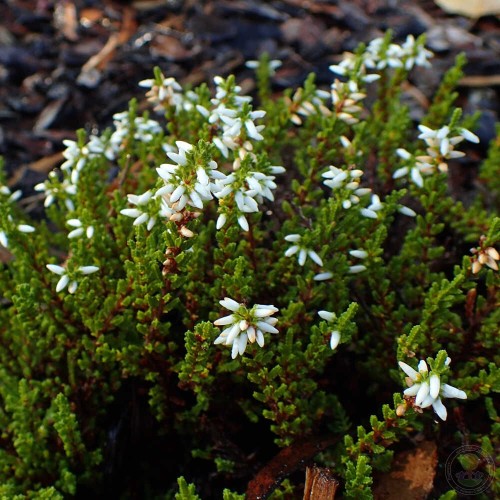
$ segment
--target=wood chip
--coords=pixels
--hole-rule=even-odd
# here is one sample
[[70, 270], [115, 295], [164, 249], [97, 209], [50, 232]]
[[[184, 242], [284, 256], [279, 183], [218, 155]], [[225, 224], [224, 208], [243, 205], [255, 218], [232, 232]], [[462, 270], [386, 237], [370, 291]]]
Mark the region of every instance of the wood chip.
[[73, 1], [66, 0], [66, 1], [57, 2], [54, 13], [54, 24], [67, 40], [74, 41], [78, 40], [78, 21], [76, 7]]
[[330, 470], [331, 469], [314, 466], [306, 468], [306, 475], [303, 500], [333, 500], [340, 483], [339, 483]]
[[459, 14], [475, 19], [483, 16], [500, 14], [500, 0], [435, 0], [436, 4], [448, 13]]

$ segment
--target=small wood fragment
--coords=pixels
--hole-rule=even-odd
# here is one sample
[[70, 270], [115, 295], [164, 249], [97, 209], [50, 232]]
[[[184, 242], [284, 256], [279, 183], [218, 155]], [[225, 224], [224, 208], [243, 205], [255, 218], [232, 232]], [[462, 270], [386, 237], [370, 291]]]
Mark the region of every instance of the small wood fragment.
[[305, 486], [304, 491], [303, 500], [331, 500], [335, 498], [336, 491], [339, 486], [339, 482], [328, 468], [321, 468], [317, 466], [307, 467], [306, 470]]

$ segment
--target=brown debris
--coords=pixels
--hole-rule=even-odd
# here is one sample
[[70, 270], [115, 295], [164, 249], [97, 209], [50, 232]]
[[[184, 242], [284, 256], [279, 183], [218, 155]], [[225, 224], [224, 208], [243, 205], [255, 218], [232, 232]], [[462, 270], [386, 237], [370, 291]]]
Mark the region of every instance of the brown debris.
[[249, 482], [246, 493], [247, 500], [265, 500], [279, 485], [284, 479], [305, 465], [313, 459], [315, 455], [327, 448], [336, 444], [341, 438], [337, 436], [325, 438], [312, 438], [294, 443], [290, 446], [283, 449], [265, 466], [261, 469], [253, 479]]
[[433, 441], [422, 441], [415, 449], [403, 451], [395, 454], [391, 471], [377, 476], [375, 481], [374, 492], [373, 490], [375, 500], [425, 500], [433, 488], [434, 479], [438, 460], [437, 449], [437, 444]]
[[303, 500], [332, 500], [335, 498], [336, 492], [340, 484], [328, 468], [322, 468], [315, 466], [306, 468], [306, 475]]

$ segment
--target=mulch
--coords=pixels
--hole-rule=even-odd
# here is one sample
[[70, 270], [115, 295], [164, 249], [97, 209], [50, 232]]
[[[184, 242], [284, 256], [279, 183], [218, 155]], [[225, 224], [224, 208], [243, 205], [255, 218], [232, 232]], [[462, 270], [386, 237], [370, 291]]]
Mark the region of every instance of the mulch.
[[460, 90], [460, 104], [469, 112], [479, 109], [484, 111], [478, 131], [484, 145], [495, 135], [494, 126], [499, 110], [498, 87], [500, 83], [500, 20], [491, 15], [474, 20], [444, 12], [431, 0], [367, 0], [337, 1], [279, 0], [271, 1], [239, 0], [137, 0], [132, 2], [81, 0], [2, 0], [0, 6], [0, 153], [4, 158], [10, 187], [22, 189], [25, 195], [33, 194], [32, 187], [61, 162], [62, 139], [75, 139], [75, 130], [81, 128], [94, 133], [110, 125], [113, 114], [127, 108], [128, 101], [134, 97], [144, 100], [144, 92], [136, 83], [152, 76], [153, 67], [159, 66], [165, 75], [174, 77], [185, 86], [211, 81], [215, 75], [235, 74], [246, 92], [253, 91], [252, 71], [245, 67], [245, 61], [258, 58], [264, 51], [284, 62], [272, 80], [276, 90], [300, 85], [309, 72], [315, 72], [320, 85], [327, 88], [333, 79], [328, 65], [338, 62], [343, 52], [354, 50], [360, 42], [367, 42], [391, 29], [397, 42], [408, 36], [426, 33], [429, 47], [436, 55], [432, 70], [416, 72], [408, 93], [423, 106], [436, 88], [444, 71], [450, 67], [459, 52], [466, 52], [468, 60]]

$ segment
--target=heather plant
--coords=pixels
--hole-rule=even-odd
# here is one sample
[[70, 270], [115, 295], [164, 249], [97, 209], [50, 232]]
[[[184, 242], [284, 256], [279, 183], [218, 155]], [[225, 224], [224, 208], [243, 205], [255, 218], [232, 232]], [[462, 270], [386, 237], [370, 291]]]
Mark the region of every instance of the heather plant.
[[[500, 391], [498, 277], [500, 222], [498, 216], [500, 138], [490, 145], [487, 159], [476, 167], [478, 189], [472, 202], [463, 203], [447, 182], [468, 149], [480, 140], [473, 132], [476, 117], [464, 116], [456, 106], [454, 89], [461, 75], [462, 57], [448, 72], [421, 122], [414, 123], [402, 98], [403, 85], [415, 69], [432, 64], [423, 39], [394, 43], [389, 35], [348, 54], [333, 69], [331, 89], [317, 88], [313, 74], [299, 87], [274, 95], [270, 80], [279, 63], [266, 57], [248, 64], [256, 70], [257, 98], [244, 95], [234, 76], [222, 77], [188, 90], [157, 68], [152, 78], [138, 84], [146, 89], [145, 103], [131, 102], [129, 110], [114, 116], [114, 125], [97, 136], [80, 132], [76, 141], [65, 141], [64, 162], [35, 188], [43, 195], [46, 218], [33, 222], [15, 205], [21, 194], [8, 188], [3, 177], [0, 192], [0, 243], [3, 248], [0, 321], [0, 497], [5, 498], [244, 498], [248, 483], [280, 449], [323, 439], [320, 455], [304, 457], [332, 469], [346, 498], [372, 498], [373, 472], [390, 470], [394, 449], [409, 448], [419, 435], [437, 442], [441, 473], [448, 453], [464, 444], [475, 444], [494, 457], [500, 441], [495, 393]], [[282, 477], [275, 483], [275, 498], [302, 494], [300, 480]], [[490, 462], [478, 466], [486, 478], [497, 474]], [[443, 499], [455, 496], [451, 488], [442, 486]], [[498, 484], [492, 480], [489, 492], [498, 494]]]

